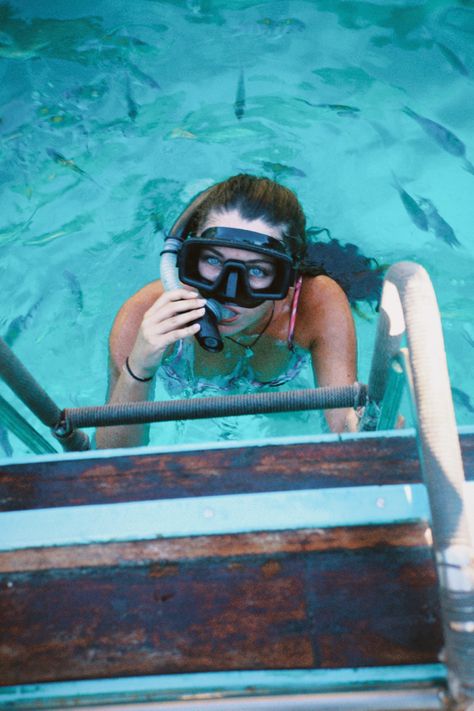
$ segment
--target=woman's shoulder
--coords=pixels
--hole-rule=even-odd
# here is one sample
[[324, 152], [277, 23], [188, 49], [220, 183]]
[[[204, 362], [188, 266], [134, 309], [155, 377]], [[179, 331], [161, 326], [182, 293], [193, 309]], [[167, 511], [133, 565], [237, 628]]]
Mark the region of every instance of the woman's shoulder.
[[338, 303], [347, 304], [347, 298], [342, 288], [335, 280], [328, 276], [324, 275], [316, 276], [304, 276], [302, 284], [299, 308], [306, 309], [313, 309], [319, 307], [325, 307], [330, 301], [333, 305]]
[[333, 322], [339, 321], [341, 317], [345, 319], [350, 312], [350, 307], [345, 292], [333, 279], [325, 275], [304, 276], [297, 311], [295, 330], [295, 340], [306, 348], [326, 330], [329, 321]]

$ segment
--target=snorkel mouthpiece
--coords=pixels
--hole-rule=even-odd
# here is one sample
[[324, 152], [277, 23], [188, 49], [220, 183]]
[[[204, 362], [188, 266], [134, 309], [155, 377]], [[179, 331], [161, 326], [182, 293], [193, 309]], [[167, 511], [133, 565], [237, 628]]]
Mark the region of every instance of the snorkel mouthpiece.
[[196, 339], [201, 347], [210, 352], [220, 352], [223, 348], [223, 342], [219, 332], [217, 323], [220, 316], [220, 313], [215, 313], [214, 309], [220, 311], [219, 305], [211, 299], [205, 306], [205, 315], [195, 322], [200, 324], [200, 329], [195, 336]]

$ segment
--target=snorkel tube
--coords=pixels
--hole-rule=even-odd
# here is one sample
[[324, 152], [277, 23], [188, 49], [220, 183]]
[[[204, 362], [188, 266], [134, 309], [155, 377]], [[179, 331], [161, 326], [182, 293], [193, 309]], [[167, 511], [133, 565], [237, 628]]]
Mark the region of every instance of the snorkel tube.
[[[181, 247], [188, 234], [196, 211], [212, 189], [212, 187], [199, 194], [185, 210], [173, 225], [169, 233], [165, 238], [164, 246], [160, 256], [160, 277], [166, 292], [182, 286], [179, 280], [177, 262]], [[210, 352], [220, 352], [223, 348], [223, 342], [219, 332], [217, 324], [222, 317], [222, 306], [213, 299], [208, 299], [205, 308], [205, 315], [196, 321], [200, 326], [200, 330], [194, 335], [200, 346]]]

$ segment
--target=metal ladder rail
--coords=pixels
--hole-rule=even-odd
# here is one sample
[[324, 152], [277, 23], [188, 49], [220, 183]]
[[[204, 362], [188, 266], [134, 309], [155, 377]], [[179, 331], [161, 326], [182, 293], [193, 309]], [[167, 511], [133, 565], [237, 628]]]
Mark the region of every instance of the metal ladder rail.
[[[368, 402], [360, 424], [360, 430], [373, 430], [395, 418], [401, 395], [401, 383], [403, 375], [408, 383], [416, 425], [420, 462], [431, 508], [433, 542], [440, 594], [450, 703], [457, 709], [471, 708], [474, 698], [474, 550], [470, 536], [463, 466], [451, 392], [439, 312], [433, 287], [426, 271], [419, 265], [409, 262], [401, 262], [389, 268], [384, 283], [378, 325], [368, 389]], [[400, 349], [402, 338], [406, 335], [408, 349]]]

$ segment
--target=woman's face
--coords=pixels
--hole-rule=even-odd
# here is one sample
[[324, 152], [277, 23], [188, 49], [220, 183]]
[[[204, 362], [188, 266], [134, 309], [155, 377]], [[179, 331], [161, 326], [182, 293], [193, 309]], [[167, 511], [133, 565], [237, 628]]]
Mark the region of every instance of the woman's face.
[[[271, 257], [248, 250], [216, 245], [203, 250], [199, 263], [199, 271], [204, 278], [213, 281], [217, 278], [225, 261], [234, 259], [246, 263], [249, 285], [255, 289], [262, 289], [270, 286], [275, 276], [275, 266]], [[224, 312], [223, 317], [219, 323], [220, 329], [225, 335], [230, 335], [251, 327], [259, 322], [270, 311], [272, 301], [265, 301], [260, 306], [250, 309], [234, 304], [224, 304]], [[243, 218], [237, 209], [232, 211], [211, 212], [201, 231], [211, 227], [229, 227], [259, 232], [281, 240], [284, 226], [276, 227], [270, 225], [262, 219], [248, 220]]]

